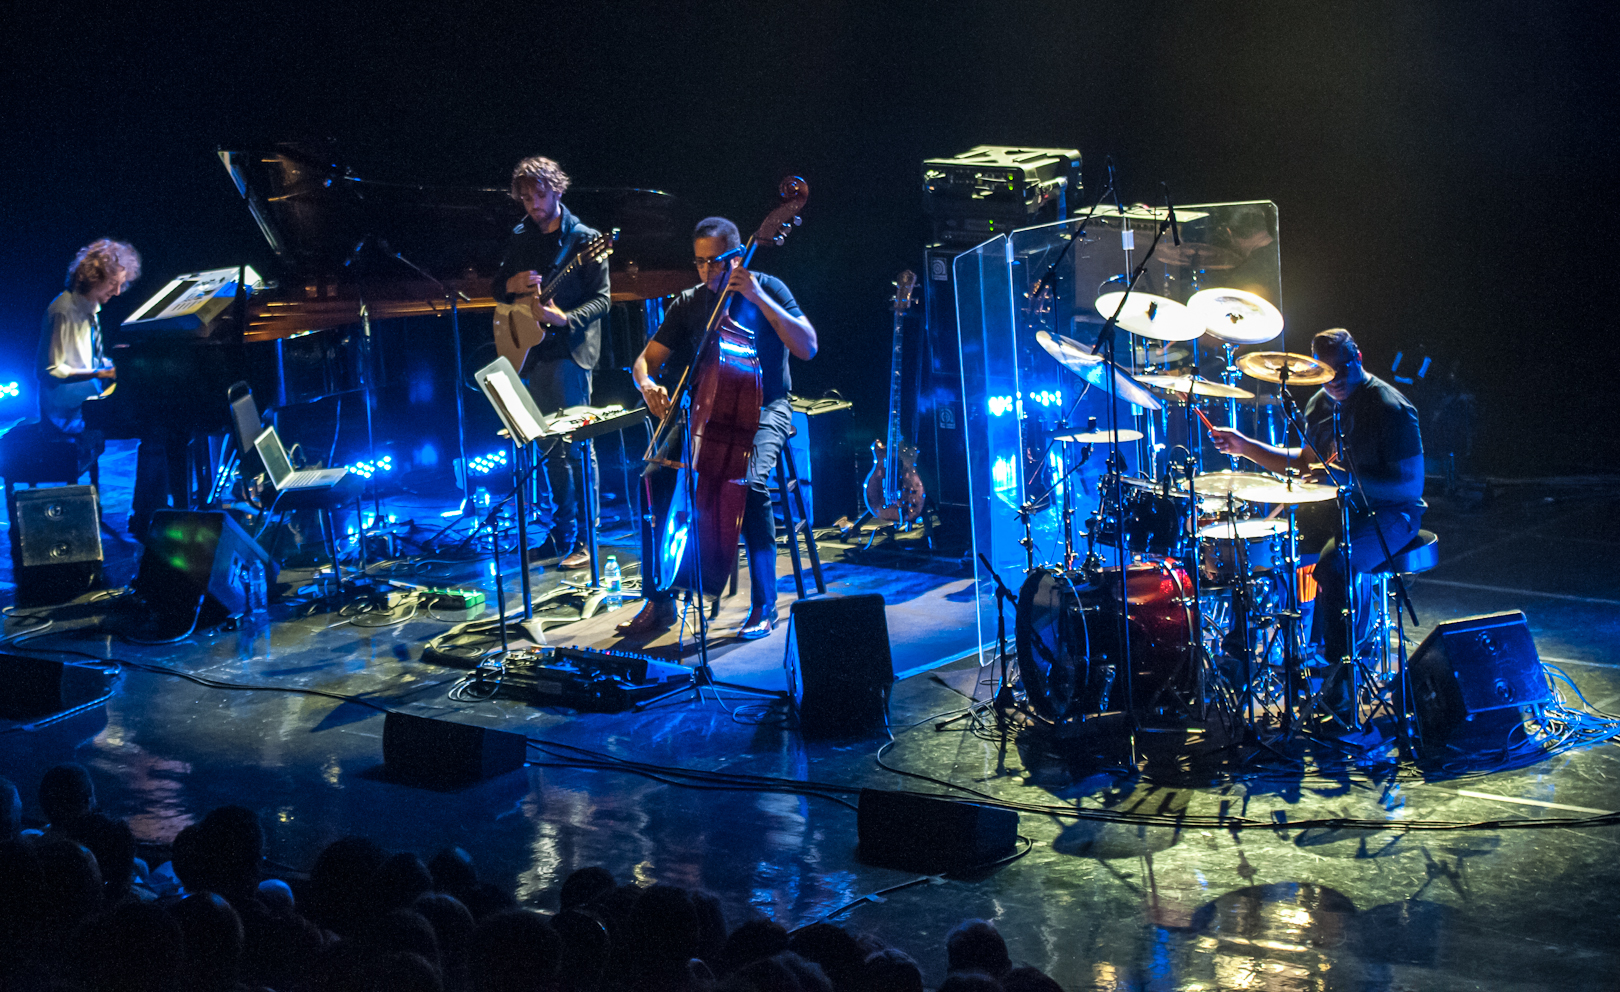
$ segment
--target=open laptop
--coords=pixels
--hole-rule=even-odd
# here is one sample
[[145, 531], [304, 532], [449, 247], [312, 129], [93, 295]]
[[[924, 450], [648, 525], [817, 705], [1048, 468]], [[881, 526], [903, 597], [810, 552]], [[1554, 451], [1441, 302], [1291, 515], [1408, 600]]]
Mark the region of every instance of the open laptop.
[[289, 457], [274, 427], [270, 426], [257, 435], [254, 441], [254, 447], [265, 467], [275, 491], [282, 492], [326, 488], [334, 486], [344, 478], [349, 470], [341, 468], [293, 470]]

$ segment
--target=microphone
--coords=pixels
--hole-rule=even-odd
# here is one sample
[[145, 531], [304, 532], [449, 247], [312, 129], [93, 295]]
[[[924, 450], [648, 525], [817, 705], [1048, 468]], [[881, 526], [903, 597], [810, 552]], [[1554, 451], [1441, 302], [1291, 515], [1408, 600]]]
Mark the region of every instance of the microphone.
[[1173, 204], [1166, 184], [1161, 182], [1161, 186], [1164, 190], [1168, 214], [1168, 222], [1172, 235], [1174, 246], [1180, 246], [1182, 242], [1179, 236], [1179, 228]]

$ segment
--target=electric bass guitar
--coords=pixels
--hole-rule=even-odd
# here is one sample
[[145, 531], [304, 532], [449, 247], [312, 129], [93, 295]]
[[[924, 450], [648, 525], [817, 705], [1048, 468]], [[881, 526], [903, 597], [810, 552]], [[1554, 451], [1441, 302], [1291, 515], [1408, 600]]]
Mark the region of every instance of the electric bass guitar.
[[561, 282], [571, 271], [584, 262], [605, 260], [612, 253], [620, 230], [616, 228], [609, 232], [597, 235], [578, 249], [567, 262], [546, 280], [537, 293], [520, 297], [512, 303], [497, 303], [493, 317], [494, 341], [498, 355], [506, 358], [521, 372], [530, 350], [541, 343], [548, 331], [538, 318], [540, 308], [550, 301]]
[[900, 412], [902, 365], [902, 340], [905, 316], [912, 305], [916, 279], [912, 271], [904, 270], [895, 281], [896, 291], [892, 300], [893, 330], [890, 382], [891, 386], [887, 441], [875, 440], [872, 445], [873, 466], [865, 482], [865, 505], [870, 514], [878, 519], [895, 523], [900, 530], [910, 530], [923, 514], [926, 497], [916, 466], [918, 448], [904, 443], [900, 429]]

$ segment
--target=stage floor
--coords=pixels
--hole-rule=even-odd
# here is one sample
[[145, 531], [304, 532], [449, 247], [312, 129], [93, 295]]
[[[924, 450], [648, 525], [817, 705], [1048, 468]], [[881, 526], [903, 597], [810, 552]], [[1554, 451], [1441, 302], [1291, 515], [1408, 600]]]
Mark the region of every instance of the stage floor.
[[[943, 935], [966, 916], [995, 919], [1016, 959], [1039, 965], [1069, 989], [1580, 989], [1614, 987], [1620, 828], [1574, 824], [1620, 806], [1620, 750], [1606, 743], [1512, 770], [1439, 778], [1387, 764], [1346, 764], [1330, 746], [1285, 745], [1242, 764], [1254, 749], [1225, 751], [1217, 763], [1179, 759], [1181, 740], [1146, 739], [1148, 774], [1126, 777], [1035, 728], [997, 728], [993, 718], [949, 722], [995, 675], [977, 667], [971, 582], [956, 562], [885, 553], [858, 559], [827, 549], [831, 591], [880, 591], [887, 597], [897, 673], [889, 737], [808, 742], [792, 729], [781, 703], [753, 696], [685, 693], [639, 713], [588, 714], [505, 699], [457, 702], [446, 694], [465, 672], [422, 661], [423, 644], [449, 625], [426, 617], [363, 629], [391, 618], [282, 603], [260, 626], [198, 634], [170, 646], [135, 645], [105, 632], [107, 602], [51, 610], [52, 628], [12, 616], [5, 627], [33, 654], [67, 651], [131, 661], [106, 705], [39, 730], [0, 733], [0, 770], [30, 796], [48, 766], [73, 759], [92, 769], [102, 807], [129, 820], [142, 844], [161, 845], [216, 805], [241, 802], [262, 811], [277, 870], [306, 870], [323, 845], [350, 832], [426, 856], [451, 843], [472, 851], [483, 874], [540, 909], [554, 909], [558, 883], [578, 866], [605, 865], [622, 881], [663, 881], [715, 891], [733, 925], [758, 912], [792, 927], [827, 916], [913, 953], [931, 985], [943, 979]], [[1509, 486], [1467, 513], [1439, 497], [1424, 524], [1441, 534], [1441, 565], [1412, 588], [1424, 631], [1444, 619], [1516, 608], [1527, 613], [1543, 659], [1562, 667], [1596, 710], [1620, 712], [1620, 577], [1611, 566], [1620, 540], [1620, 498], [1599, 487]], [[1020, 803], [1027, 855], [972, 876], [935, 879], [862, 901], [919, 876], [864, 864], [856, 857], [855, 793], [865, 785]], [[383, 773], [379, 707], [520, 732], [535, 741], [526, 770], [449, 792], [401, 785]], [[779, 688], [784, 631], [712, 653], [718, 678]], [[610, 646], [621, 614], [551, 629], [550, 640]], [[127, 456], [115, 451], [103, 472], [109, 523], [123, 523]], [[133, 574], [133, 544], [106, 538], [109, 577], [118, 584]], [[436, 520], [441, 501], [399, 496], [384, 512]], [[1332, 820], [1443, 821], [1453, 829], [1366, 829]], [[486, 565], [428, 573], [433, 581], [487, 581]], [[796, 795], [740, 777], [765, 776], [817, 784]], [[746, 578], [716, 627], [735, 626], [746, 606]], [[784, 554], [779, 562], [785, 606], [793, 586]], [[681, 770], [726, 774], [726, 783], [689, 777]], [[1270, 825], [1231, 829], [1217, 816]]]

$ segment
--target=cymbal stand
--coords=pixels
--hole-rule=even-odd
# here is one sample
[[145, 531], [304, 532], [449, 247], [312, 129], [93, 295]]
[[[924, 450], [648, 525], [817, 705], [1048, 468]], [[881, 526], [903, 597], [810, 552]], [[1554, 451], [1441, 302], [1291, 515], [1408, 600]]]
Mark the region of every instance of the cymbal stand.
[[[1285, 607], [1280, 616], [1284, 641], [1284, 702], [1281, 718], [1284, 739], [1290, 739], [1296, 729], [1295, 707], [1300, 689], [1299, 676], [1301, 661], [1300, 646], [1305, 635], [1299, 628], [1302, 613], [1299, 600], [1298, 549], [1296, 518], [1297, 504], [1291, 503], [1287, 505], [1288, 527], [1285, 544], [1286, 580]], [[1284, 450], [1291, 450], [1296, 422], [1297, 407], [1288, 387], [1289, 370], [1286, 361], [1280, 370], [1279, 394], [1285, 417]], [[1304, 445], [1304, 432], [1300, 430], [1301, 449]], [[1287, 473], [1292, 476], [1296, 470], [1288, 468]]]
[[1000, 666], [999, 683], [994, 699], [999, 723], [1003, 718], [1004, 712], [1014, 704], [1013, 692], [1008, 680], [1008, 655], [1005, 619], [1005, 605], [1010, 602], [1016, 606], [1017, 598], [1006, 585], [991, 565], [987, 557], [981, 552], [978, 556], [980, 561], [996, 585], [996, 598], [998, 618], [997, 627], [998, 650]]
[[[1235, 364], [1235, 356], [1236, 346], [1229, 342], [1223, 342], [1225, 365], [1223, 376], [1223, 382], [1228, 385], [1236, 385], [1242, 375]], [[1227, 397], [1228, 425], [1234, 428], [1238, 425], [1237, 397]], [[1227, 456], [1230, 469], [1237, 470], [1239, 457], [1233, 454]]]
[[[1139, 717], [1136, 711], [1129, 631], [1129, 605], [1128, 577], [1130, 562], [1123, 511], [1124, 503], [1122, 472], [1124, 461], [1119, 447], [1117, 365], [1115, 361], [1115, 341], [1118, 322], [1130, 294], [1150, 260], [1169, 225], [1168, 218], [1160, 224], [1149, 248], [1132, 272], [1113, 314], [1107, 318], [1093, 348], [1094, 353], [1102, 354], [1109, 366], [1108, 383], [1108, 414], [1110, 438], [1109, 462], [1115, 505], [1120, 508], [1121, 518], [1116, 531], [1115, 547], [1119, 569], [1119, 604], [1117, 631], [1120, 661], [1125, 677], [1131, 770], [1136, 771], [1140, 758], [1137, 737]], [[1127, 245], [1134, 245], [1134, 239], [1127, 239]]]

